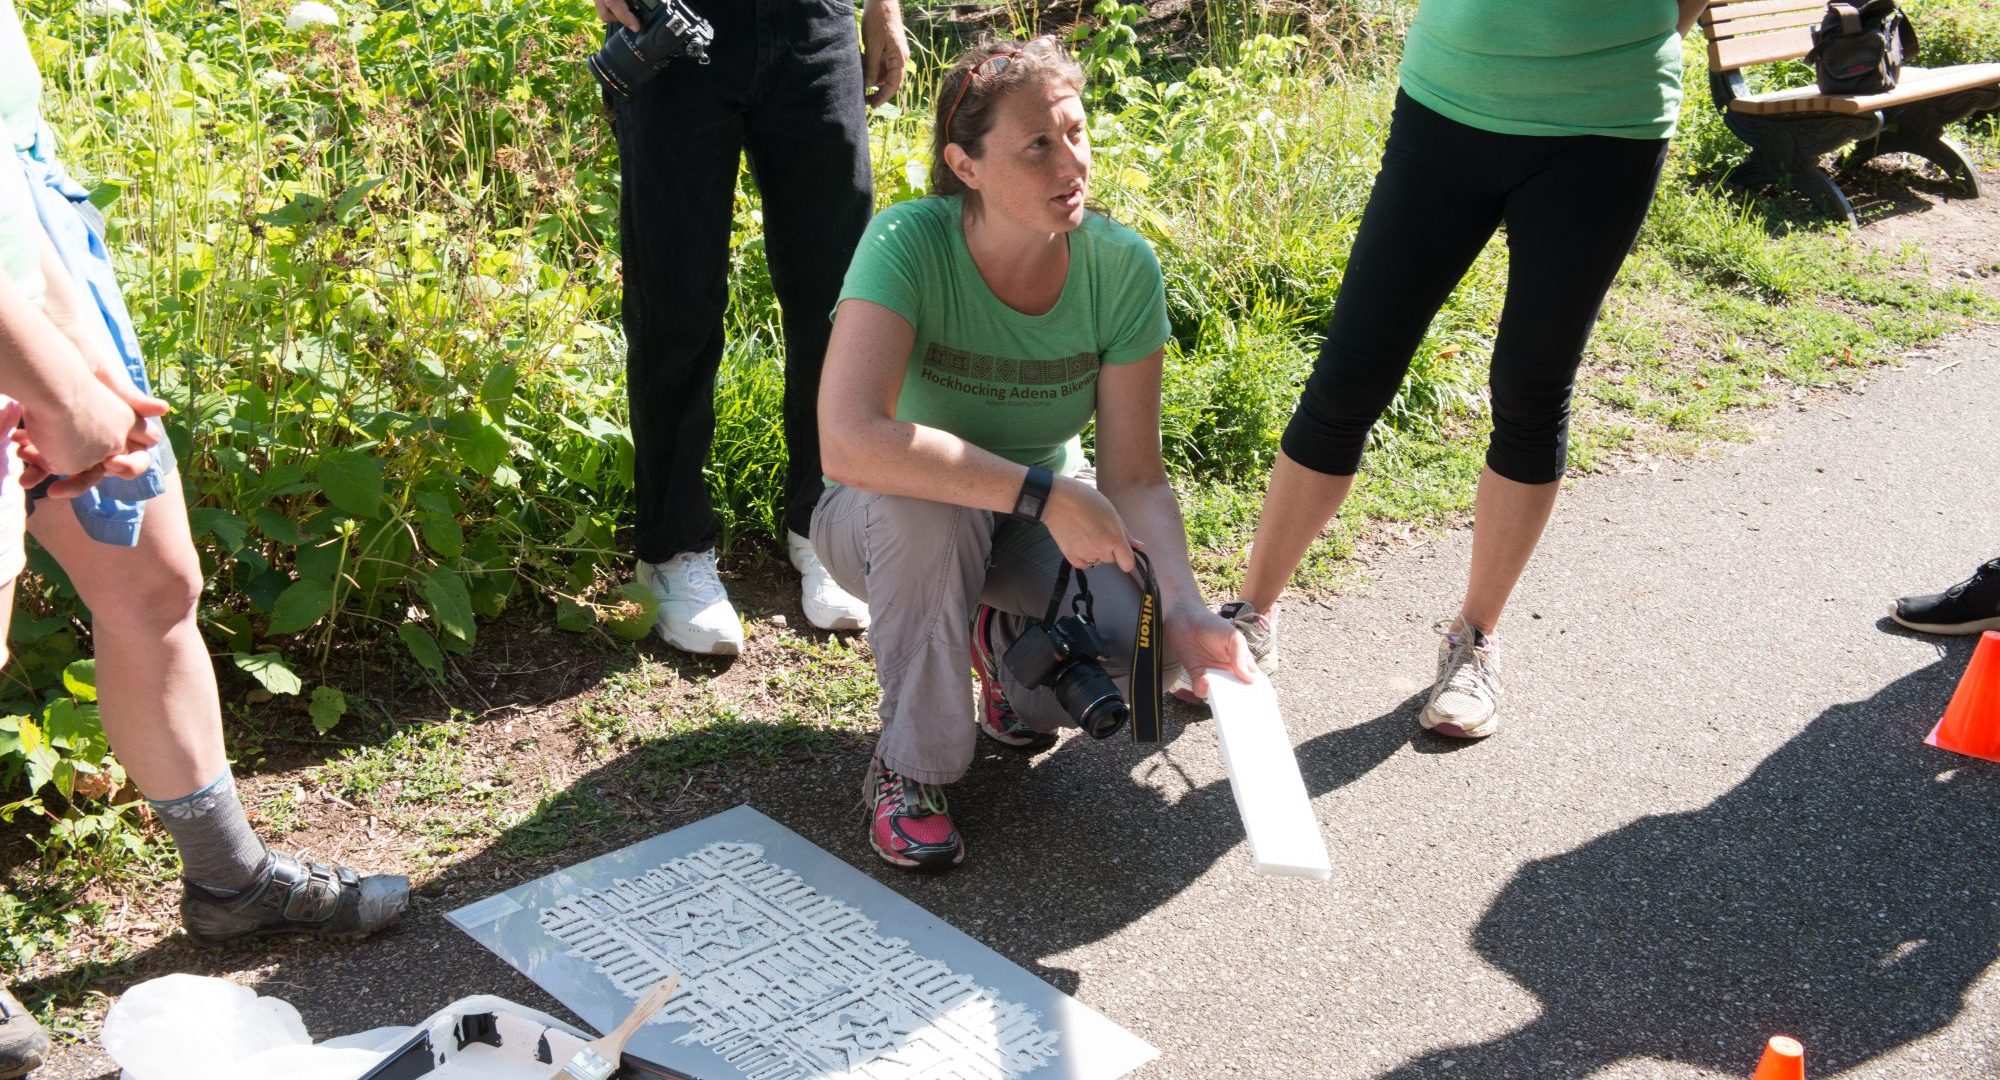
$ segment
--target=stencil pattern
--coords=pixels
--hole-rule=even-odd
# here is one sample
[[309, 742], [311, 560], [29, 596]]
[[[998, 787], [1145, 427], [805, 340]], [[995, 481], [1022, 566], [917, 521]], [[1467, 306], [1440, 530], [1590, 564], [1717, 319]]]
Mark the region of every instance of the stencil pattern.
[[754, 1080], [1007, 1080], [1037, 1069], [1056, 1055], [1057, 1034], [1040, 1027], [1037, 1013], [997, 996], [898, 939], [880, 937], [873, 922], [851, 907], [820, 894], [795, 874], [766, 860], [757, 844], [718, 843], [601, 890], [563, 899], [540, 913], [540, 926], [634, 999], [672, 971], [682, 974], [681, 989], [653, 1022], [692, 1025], [677, 1041], [706, 1046]]

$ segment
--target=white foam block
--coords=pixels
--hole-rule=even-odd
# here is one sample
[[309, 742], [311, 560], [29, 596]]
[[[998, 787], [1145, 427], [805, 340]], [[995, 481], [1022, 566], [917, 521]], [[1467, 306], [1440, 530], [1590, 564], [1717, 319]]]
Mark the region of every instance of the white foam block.
[[1260, 673], [1247, 684], [1224, 672], [1208, 672], [1208, 697], [1227, 774], [1250, 844], [1255, 871], [1265, 874], [1325, 879], [1331, 878], [1330, 862], [1271, 683]]

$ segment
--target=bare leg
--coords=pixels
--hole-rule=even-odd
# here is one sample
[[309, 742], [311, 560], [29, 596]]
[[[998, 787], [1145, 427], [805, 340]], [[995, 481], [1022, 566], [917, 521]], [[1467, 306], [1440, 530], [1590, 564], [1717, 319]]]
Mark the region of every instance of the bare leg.
[[1356, 476], [1319, 473], [1302, 466], [1281, 451], [1273, 468], [1240, 599], [1249, 602], [1255, 611], [1269, 614], [1304, 555], [1338, 511], [1354, 482]]
[[1530, 485], [1506, 479], [1488, 468], [1482, 473], [1475, 504], [1474, 542], [1468, 590], [1453, 630], [1469, 624], [1489, 634], [1494, 632], [1504, 607], [1534, 551], [1550, 517], [1560, 489], [1560, 482]]
[[45, 500], [30, 520], [30, 532], [66, 570], [91, 614], [101, 717], [108, 740], [134, 782], [148, 799], [168, 802], [192, 794], [222, 775], [227, 766], [215, 672], [195, 617], [203, 579], [175, 477], [166, 496], [149, 501], [138, 547], [123, 548], [97, 543], [85, 534], [68, 505]]

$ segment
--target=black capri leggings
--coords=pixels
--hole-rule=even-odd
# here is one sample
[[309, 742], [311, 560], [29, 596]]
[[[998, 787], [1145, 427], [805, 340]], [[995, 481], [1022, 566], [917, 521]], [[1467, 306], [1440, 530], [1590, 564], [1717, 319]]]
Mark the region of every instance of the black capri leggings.
[[1319, 358], [1281, 441], [1285, 455], [1308, 469], [1335, 476], [1357, 472], [1368, 432], [1391, 402], [1431, 321], [1498, 226], [1505, 224], [1510, 257], [1508, 287], [1489, 376], [1495, 427], [1486, 462], [1498, 475], [1527, 485], [1558, 481], [1565, 466], [1571, 395], [1582, 353], [1605, 295], [1638, 234], [1657, 186], [1667, 142], [1596, 136], [1527, 136], [1492, 133], [1454, 122], [1399, 92], [1382, 166], [1360, 224]]

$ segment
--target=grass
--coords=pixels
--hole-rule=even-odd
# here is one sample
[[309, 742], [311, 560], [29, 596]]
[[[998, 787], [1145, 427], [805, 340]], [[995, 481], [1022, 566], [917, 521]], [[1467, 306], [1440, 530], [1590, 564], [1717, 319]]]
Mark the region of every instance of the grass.
[[[425, 880], [485, 850], [521, 874], [654, 828], [689, 785], [734, 771], [790, 768], [866, 745], [877, 695], [866, 647], [779, 626], [758, 582], [775, 588], [782, 365], [752, 186], [741, 190], [712, 482], [753, 635], [750, 654], [726, 669], [586, 636], [548, 644], [549, 611], [585, 613], [622, 574], [617, 531], [631, 481], [616, 333], [615, 163], [575, 56], [588, 44], [587, 8], [491, 8], [477, 0], [450, 0], [429, 10], [354, 11], [340, 35], [287, 35], [275, 3], [245, 2], [239, 16], [182, 0], [147, 0], [131, 20], [85, 19], [73, 4], [28, 3], [66, 153], [111, 205], [123, 272], [180, 424], [210, 580], [205, 625], [220, 652], [273, 648], [346, 693], [356, 708], [323, 736], [284, 698], [255, 704], [233, 683], [231, 726], [259, 825], [272, 837], [366, 847]], [[1329, 4], [1330, 38], [1308, 42], [1251, 9], [1211, 4], [1196, 58], [1149, 68], [1121, 59], [1110, 36], [1081, 45], [1097, 74], [1091, 107], [1097, 197], [1159, 249], [1174, 327], [1165, 392], [1164, 445], [1204, 582], [1222, 592], [1238, 579], [1278, 437], [1318, 347], [1386, 132], [1395, 41], [1408, 4]], [[1929, 283], [1911, 261], [1875, 252], [1776, 193], [1745, 195], [1719, 183], [1742, 153], [1707, 105], [1697, 56], [1684, 128], [1640, 243], [1612, 292], [1584, 369], [1570, 463], [1579, 474], [1745, 436], [1748, 412], [1806, 388], [1837, 386], [1997, 309], [1983, 293]], [[1485, 370], [1505, 286], [1505, 249], [1496, 242], [1477, 262], [1422, 344], [1410, 380], [1374, 436], [1363, 479], [1296, 579], [1306, 592], [1365, 583], [1367, 550], [1462, 519], [1483, 461]], [[154, 830], [136, 852], [86, 854], [12, 840], [0, 896], [0, 961], [34, 983], [36, 1006], [75, 1001], [133, 946], [124, 909], [158, 914], [174, 863]], [[881, 201], [912, 196], [924, 170], [929, 96], [948, 45], [922, 42], [902, 107], [877, 111], [870, 130]], [[1969, 0], [1912, 2], [1938, 56], [2000, 57], [2000, 16]], [[329, 499], [315, 462], [382, 460], [382, 502]], [[327, 612], [298, 632], [273, 629], [283, 591], [318, 574], [330, 583]], [[461, 575], [484, 637], [447, 632], [444, 574]], [[421, 668], [388, 635], [407, 625], [445, 654]]]

